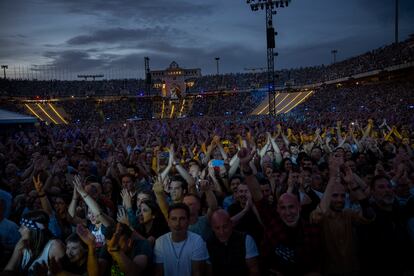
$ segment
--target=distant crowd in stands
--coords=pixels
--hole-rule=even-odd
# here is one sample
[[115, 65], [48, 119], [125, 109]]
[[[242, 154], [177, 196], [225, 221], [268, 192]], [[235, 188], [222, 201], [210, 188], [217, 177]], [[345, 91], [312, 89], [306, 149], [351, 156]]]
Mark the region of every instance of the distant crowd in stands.
[[[341, 78], [375, 70], [380, 70], [395, 65], [406, 64], [414, 61], [414, 40], [411, 38], [398, 44], [393, 44], [373, 50], [358, 56], [354, 57], [329, 65], [324, 65], [293, 69], [276, 70], [276, 86], [313, 84]], [[0, 95], [15, 96], [33, 96], [50, 97], [91, 96], [126, 95], [139, 95], [145, 91], [145, 81], [141, 79], [108, 80], [90, 81], [63, 81], [55, 80], [49, 81], [27, 80], [9, 80], [0, 79]], [[196, 79], [194, 86], [190, 88], [187, 92], [192, 93], [199, 93], [213, 91], [239, 91], [263, 88], [267, 87], [267, 72], [255, 72], [253, 73], [237, 73], [217, 75], [209, 75]], [[160, 95], [160, 88], [152, 87], [152, 95]]]
[[[414, 112], [414, 101], [412, 96], [414, 92], [414, 85], [412, 81], [393, 81], [391, 82], [383, 82], [352, 84], [347, 84], [323, 86], [315, 91], [315, 94], [306, 101], [295, 108], [288, 114], [280, 116], [293, 118], [304, 121], [313, 121], [317, 124], [333, 120], [339, 120], [348, 121], [349, 117], [346, 112], [351, 112], [354, 120], [364, 120], [367, 116], [374, 117], [383, 117], [393, 124], [414, 124], [411, 117], [407, 116], [403, 118], [398, 117], [401, 112]], [[103, 100], [94, 98], [84, 99], [70, 99], [54, 103], [58, 106], [62, 107], [70, 117], [70, 121], [75, 123], [98, 122], [117, 122], [129, 119], [144, 119], [156, 116], [155, 112], [161, 110], [162, 101], [153, 101], [149, 98], [139, 97], [137, 98], [126, 98], [111, 100]], [[248, 115], [266, 98], [267, 91], [250, 91], [252, 92], [234, 93], [202, 94], [192, 98], [191, 109], [183, 113], [183, 117], [195, 117], [204, 116], [213, 117], [217, 116], [232, 117], [236, 116], [240, 117]], [[31, 114], [19, 101], [11, 102], [3, 99], [0, 103], [0, 108], [12, 111]]]

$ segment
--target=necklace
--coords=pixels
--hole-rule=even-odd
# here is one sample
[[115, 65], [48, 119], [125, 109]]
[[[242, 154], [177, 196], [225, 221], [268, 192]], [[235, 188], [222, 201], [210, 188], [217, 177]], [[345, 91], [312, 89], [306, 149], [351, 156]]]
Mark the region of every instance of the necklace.
[[[176, 259], [177, 270], [178, 268], [180, 263], [180, 259], [182, 255], [183, 250], [186, 245], [188, 239], [188, 235], [186, 238], [182, 246], [179, 250], [179, 253], [177, 254], [174, 244], [173, 240], [172, 239], [172, 234], [170, 234], [170, 241], [173, 252]], [[178, 244], [181, 243], [183, 242], [179, 242]]]

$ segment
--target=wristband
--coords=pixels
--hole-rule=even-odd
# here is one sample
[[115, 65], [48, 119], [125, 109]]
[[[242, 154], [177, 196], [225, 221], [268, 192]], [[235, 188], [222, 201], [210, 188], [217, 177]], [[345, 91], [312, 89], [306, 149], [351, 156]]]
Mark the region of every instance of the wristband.
[[120, 248], [118, 247], [114, 247], [116, 248], [108, 248], [108, 251], [111, 252], [119, 252], [120, 250]]
[[41, 198], [46, 196], [46, 194], [44, 193], [42, 194], [38, 194], [38, 198]]

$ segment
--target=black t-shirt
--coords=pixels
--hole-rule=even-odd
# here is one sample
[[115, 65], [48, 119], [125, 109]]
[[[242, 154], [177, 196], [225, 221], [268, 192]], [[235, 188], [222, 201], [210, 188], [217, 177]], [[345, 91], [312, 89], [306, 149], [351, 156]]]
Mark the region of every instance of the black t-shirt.
[[[263, 228], [251, 208], [240, 220], [238, 224], [235, 227], [236, 230], [242, 232], [246, 233], [252, 236], [256, 243], [257, 244], [261, 244], [262, 238], [263, 240]], [[241, 203], [235, 202], [229, 206], [228, 211], [231, 217], [237, 214], [243, 210], [243, 209], [240, 204]]]

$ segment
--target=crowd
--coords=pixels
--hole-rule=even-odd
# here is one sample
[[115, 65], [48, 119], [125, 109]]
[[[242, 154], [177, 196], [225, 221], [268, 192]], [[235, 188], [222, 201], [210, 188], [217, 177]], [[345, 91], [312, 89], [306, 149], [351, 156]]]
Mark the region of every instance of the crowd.
[[189, 115], [192, 116], [222, 116], [247, 115], [251, 113], [254, 108], [264, 100], [267, 92], [261, 91], [250, 91], [252, 92], [236, 93], [222, 93], [207, 95], [202, 95], [195, 98], [191, 111]]
[[[284, 86], [288, 84], [295, 85], [305, 85], [325, 82], [375, 70], [381, 70], [391, 66], [410, 63], [414, 61], [414, 40], [411, 38], [398, 44], [393, 44], [373, 50], [363, 54], [329, 65], [323, 65], [311, 67], [278, 70], [275, 72], [276, 78], [276, 86]], [[262, 88], [267, 86], [267, 72], [255, 72], [251, 73], [243, 73], [205, 76], [197, 80], [195, 84], [190, 91], [194, 92], [205, 91], [228, 90], [236, 89], [239, 90]]]
[[[100, 108], [107, 114], [116, 109], [117, 120], [104, 123], [81, 113], [99, 113], [93, 103], [85, 101], [83, 109], [72, 108], [86, 119], [77, 124], [49, 126], [43, 124], [0, 135], [0, 265], [4, 274], [39, 275], [348, 275], [411, 275], [414, 271], [414, 191], [413, 118], [411, 109], [401, 107], [412, 103], [413, 84], [409, 82], [366, 86], [326, 88], [319, 91], [302, 107], [291, 114], [274, 118], [230, 115], [226, 117], [201, 116], [172, 120], [146, 120], [125, 122], [121, 109], [129, 110], [138, 107], [128, 102]], [[197, 99], [192, 109], [218, 115], [230, 105], [233, 111], [242, 110], [244, 106], [232, 104], [252, 101], [254, 94], [247, 94], [238, 102], [225, 97], [220, 98]]]
[[[413, 116], [406, 116], [414, 111], [414, 83], [411, 81], [395, 81], [393, 82], [381, 82], [364, 84], [339, 86], [333, 85], [316, 90], [316, 94], [302, 104], [295, 108], [290, 116], [302, 117], [308, 121], [312, 121], [316, 124], [324, 124], [333, 120], [341, 120], [349, 123], [364, 120], [368, 117], [373, 118], [384, 117], [389, 122], [396, 125], [414, 125]], [[352, 117], [348, 116], [352, 113]]]

